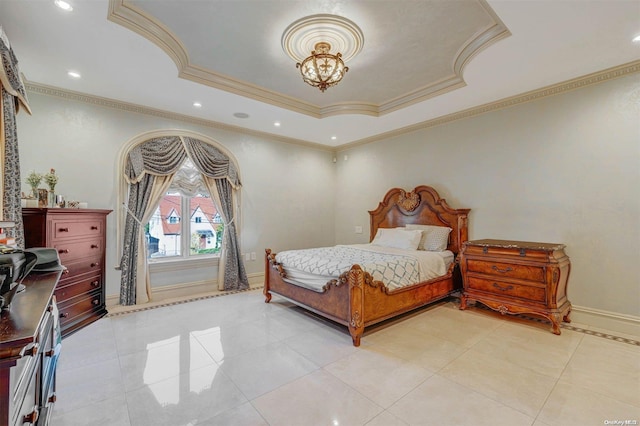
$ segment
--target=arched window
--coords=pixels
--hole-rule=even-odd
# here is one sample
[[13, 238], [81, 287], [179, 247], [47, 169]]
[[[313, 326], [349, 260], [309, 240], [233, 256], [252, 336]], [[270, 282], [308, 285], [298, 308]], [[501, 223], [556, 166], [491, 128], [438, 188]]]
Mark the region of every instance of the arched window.
[[[221, 146], [205, 136], [185, 131], [150, 132], [137, 137], [123, 148], [120, 158], [121, 172], [121, 200], [124, 211], [119, 218], [118, 228], [121, 239], [121, 281], [120, 304], [127, 305], [147, 302], [151, 291], [147, 264], [148, 250], [156, 247], [149, 244], [152, 235], [151, 226], [155, 226], [153, 238], [159, 240], [157, 226], [165, 224], [179, 228], [179, 233], [190, 237], [181, 239], [181, 255], [187, 256], [184, 246], [191, 248], [191, 229], [183, 232], [183, 227], [191, 223], [192, 212], [190, 202], [185, 202], [185, 198], [200, 194], [204, 198], [208, 192], [216, 208], [216, 212], [209, 212], [210, 217], [220, 214], [223, 228], [218, 277], [219, 289], [232, 290], [248, 288], [248, 281], [239, 250], [236, 216], [238, 193], [241, 185], [237, 165], [232, 155]], [[154, 216], [162, 201], [174, 191], [180, 194], [180, 209], [173, 208], [165, 220]], [[207, 241], [219, 241], [203, 229], [195, 235], [193, 244], [196, 251], [206, 250]]]

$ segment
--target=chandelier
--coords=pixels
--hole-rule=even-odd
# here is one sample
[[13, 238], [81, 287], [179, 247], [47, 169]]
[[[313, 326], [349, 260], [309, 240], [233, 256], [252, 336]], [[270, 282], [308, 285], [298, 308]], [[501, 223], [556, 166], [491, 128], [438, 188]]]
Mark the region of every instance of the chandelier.
[[[281, 41], [283, 50], [296, 64], [305, 82], [323, 92], [328, 88], [338, 84], [349, 69], [345, 64], [357, 55], [362, 49], [364, 42], [364, 37], [359, 27], [354, 23], [346, 18], [340, 16], [323, 14], [304, 17], [294, 22], [285, 29]], [[334, 54], [330, 53], [332, 46], [338, 53]]]
[[318, 87], [322, 93], [329, 87], [335, 86], [341, 81], [345, 74], [349, 69], [343, 62], [341, 52], [334, 55], [330, 53], [331, 45], [326, 42], [317, 42], [310, 56], [303, 60], [302, 63], [297, 63], [295, 68], [299, 68], [303, 79], [306, 83], [314, 87]]

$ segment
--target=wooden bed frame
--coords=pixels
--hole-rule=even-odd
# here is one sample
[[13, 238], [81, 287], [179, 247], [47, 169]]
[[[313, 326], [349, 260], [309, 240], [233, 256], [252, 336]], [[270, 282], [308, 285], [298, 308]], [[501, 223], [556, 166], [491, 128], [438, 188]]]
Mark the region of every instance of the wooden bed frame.
[[452, 209], [430, 186], [419, 186], [408, 193], [397, 187], [389, 190], [376, 210], [370, 211], [370, 241], [375, 236], [378, 228], [388, 228], [401, 227], [407, 224], [425, 224], [452, 227], [448, 249], [456, 254], [456, 259], [449, 268], [446, 275], [399, 289], [388, 290], [382, 282], [376, 281], [358, 265], [354, 265], [337, 279], [327, 283], [320, 292], [285, 282], [286, 275], [282, 265], [276, 262], [276, 254], [266, 248], [264, 293], [266, 304], [270, 302], [273, 292], [298, 305], [333, 321], [347, 326], [355, 347], [359, 345], [364, 328], [446, 297], [462, 286], [457, 257], [462, 245], [468, 238], [467, 218], [469, 209]]

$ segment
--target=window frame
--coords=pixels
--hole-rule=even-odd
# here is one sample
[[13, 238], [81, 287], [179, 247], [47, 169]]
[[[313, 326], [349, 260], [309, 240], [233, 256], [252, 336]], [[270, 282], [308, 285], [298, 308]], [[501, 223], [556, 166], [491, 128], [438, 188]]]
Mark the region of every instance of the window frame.
[[[148, 257], [147, 262], [148, 266], [162, 264], [172, 264], [186, 262], [187, 265], [194, 266], [199, 265], [199, 262], [192, 262], [195, 260], [203, 260], [207, 266], [211, 266], [211, 260], [216, 259], [215, 265], [217, 266], [222, 253], [222, 246], [219, 253], [191, 254], [191, 221], [190, 200], [194, 197], [188, 197], [178, 193], [181, 202], [180, 209], [180, 218], [189, 217], [189, 220], [178, 220], [181, 232], [180, 245], [181, 255], [159, 257], [155, 258]], [[152, 268], [152, 272], [158, 272], [162, 269]], [[168, 220], [170, 216], [167, 219], [167, 223], [171, 223]], [[169, 195], [169, 191], [164, 195]], [[183, 237], [188, 235], [188, 239]]]

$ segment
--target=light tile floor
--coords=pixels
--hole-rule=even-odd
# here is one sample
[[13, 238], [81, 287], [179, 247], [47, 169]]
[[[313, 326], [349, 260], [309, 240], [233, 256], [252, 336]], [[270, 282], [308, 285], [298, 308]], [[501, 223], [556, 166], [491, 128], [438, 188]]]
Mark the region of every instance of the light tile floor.
[[551, 334], [547, 323], [503, 316], [486, 309], [458, 310], [455, 301], [439, 303], [366, 331], [360, 348], [353, 347], [346, 328], [320, 319], [275, 296], [268, 305], [259, 290], [255, 290], [104, 318], [64, 340], [57, 381], [57, 398], [52, 421], [52, 426], [81, 425], [125, 426], [190, 425], [383, 426], [406, 425], [521, 425], [550, 426], [636, 424], [640, 423], [640, 347], [632, 341], [617, 341], [564, 328], [561, 337]]

